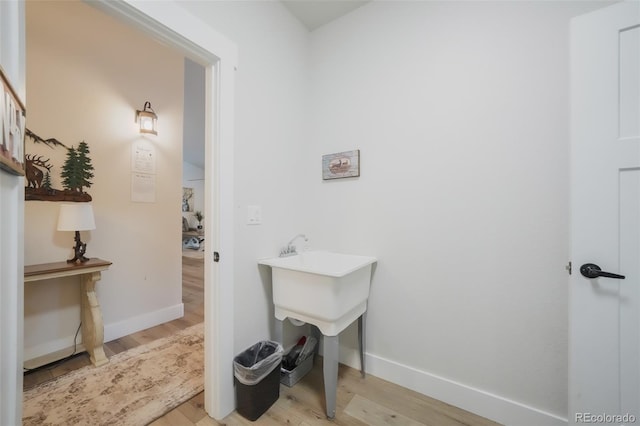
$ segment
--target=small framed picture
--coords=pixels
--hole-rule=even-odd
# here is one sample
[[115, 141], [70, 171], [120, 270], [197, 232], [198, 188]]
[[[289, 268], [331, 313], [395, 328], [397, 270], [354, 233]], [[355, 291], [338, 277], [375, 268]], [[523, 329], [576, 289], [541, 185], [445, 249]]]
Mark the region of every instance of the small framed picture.
[[183, 187], [182, 206], [181, 210], [183, 211], [181, 212], [193, 212], [193, 203], [194, 189], [192, 188]]
[[322, 168], [323, 180], [337, 179], [360, 176], [360, 150], [353, 150], [337, 153], [323, 155], [322, 160]]
[[0, 168], [12, 174], [16, 175], [25, 176], [25, 170], [24, 145], [25, 137], [25, 108], [9, 81], [4, 71], [0, 67], [0, 91], [2, 102], [0, 102], [0, 129], [6, 129], [0, 133]]

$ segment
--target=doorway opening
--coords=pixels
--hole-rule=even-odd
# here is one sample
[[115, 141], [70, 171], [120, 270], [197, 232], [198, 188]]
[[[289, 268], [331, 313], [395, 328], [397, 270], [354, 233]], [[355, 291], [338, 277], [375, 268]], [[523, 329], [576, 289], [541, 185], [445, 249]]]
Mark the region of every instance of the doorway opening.
[[[201, 65], [205, 71], [205, 166], [204, 190], [206, 194], [203, 212], [209, 219], [204, 235], [207, 245], [206, 258], [204, 263], [205, 371], [205, 408], [208, 414], [217, 419], [223, 418], [235, 408], [233, 393], [233, 372], [231, 368], [233, 357], [233, 320], [234, 316], [233, 277], [233, 131], [234, 123], [233, 103], [234, 93], [234, 74], [237, 52], [234, 44], [175, 3], [142, 2], [134, 6], [125, 1], [92, 1], [88, 4], [136, 29], [141, 30], [152, 38], [181, 52], [186, 57]], [[214, 262], [214, 254], [225, 263]]]
[[204, 237], [204, 227], [206, 223], [204, 211], [205, 189], [205, 121], [206, 99], [205, 95], [206, 71], [203, 66], [185, 57], [184, 64], [184, 88], [183, 129], [182, 198], [181, 207], [182, 217], [181, 252], [182, 276], [182, 300], [184, 308], [184, 318], [190, 322], [204, 322], [204, 264], [206, 241]]
[[234, 102], [234, 75], [237, 62], [237, 48], [232, 42], [174, 3], [141, 2], [134, 6], [122, 1], [98, 1], [90, 4], [130, 25], [147, 33], [152, 37], [183, 52], [185, 56], [205, 67], [205, 162], [205, 203], [204, 214], [211, 219], [204, 231], [205, 240], [209, 249], [204, 264], [205, 308], [205, 409], [212, 418], [221, 419], [235, 409], [232, 366], [233, 356], [233, 322], [234, 318], [233, 271], [233, 174]]

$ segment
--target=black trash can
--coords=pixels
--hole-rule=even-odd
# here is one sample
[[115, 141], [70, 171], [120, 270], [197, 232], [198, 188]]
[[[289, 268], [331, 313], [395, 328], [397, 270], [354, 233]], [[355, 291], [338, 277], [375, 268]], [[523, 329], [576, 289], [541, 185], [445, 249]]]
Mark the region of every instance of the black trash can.
[[279, 397], [280, 375], [280, 368], [283, 352], [283, 348], [279, 343], [270, 341], [261, 341], [243, 351], [234, 358], [234, 373], [236, 388], [237, 412], [250, 421], [255, 421], [275, 403]]

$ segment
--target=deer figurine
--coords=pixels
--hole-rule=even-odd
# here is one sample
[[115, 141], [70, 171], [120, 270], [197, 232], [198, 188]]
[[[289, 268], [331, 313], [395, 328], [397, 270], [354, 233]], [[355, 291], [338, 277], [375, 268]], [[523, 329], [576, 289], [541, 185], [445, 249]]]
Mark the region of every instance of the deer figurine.
[[25, 176], [27, 180], [28, 187], [36, 188], [40, 188], [44, 177], [44, 172], [38, 167], [41, 167], [49, 171], [52, 169], [52, 165], [48, 164], [49, 159], [43, 160], [41, 155], [37, 157], [34, 155], [26, 155], [25, 160]]

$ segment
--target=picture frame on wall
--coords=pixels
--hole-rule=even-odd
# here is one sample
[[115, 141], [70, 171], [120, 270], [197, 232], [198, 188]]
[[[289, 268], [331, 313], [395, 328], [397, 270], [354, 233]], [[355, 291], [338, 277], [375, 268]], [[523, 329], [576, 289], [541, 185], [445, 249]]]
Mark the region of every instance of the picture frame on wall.
[[194, 189], [192, 188], [187, 187], [183, 187], [182, 206], [181, 208], [182, 212], [193, 212], [194, 210], [193, 204], [194, 202]]
[[351, 150], [353, 151], [348, 151], [324, 155], [322, 157], [322, 168], [323, 180], [337, 179], [360, 176], [360, 150]]
[[2, 99], [0, 99], [0, 169], [12, 174], [21, 176], [25, 176], [25, 158], [24, 154], [26, 114], [24, 104], [19, 97], [10, 82], [4, 70], [0, 67], [0, 94], [2, 94]]

